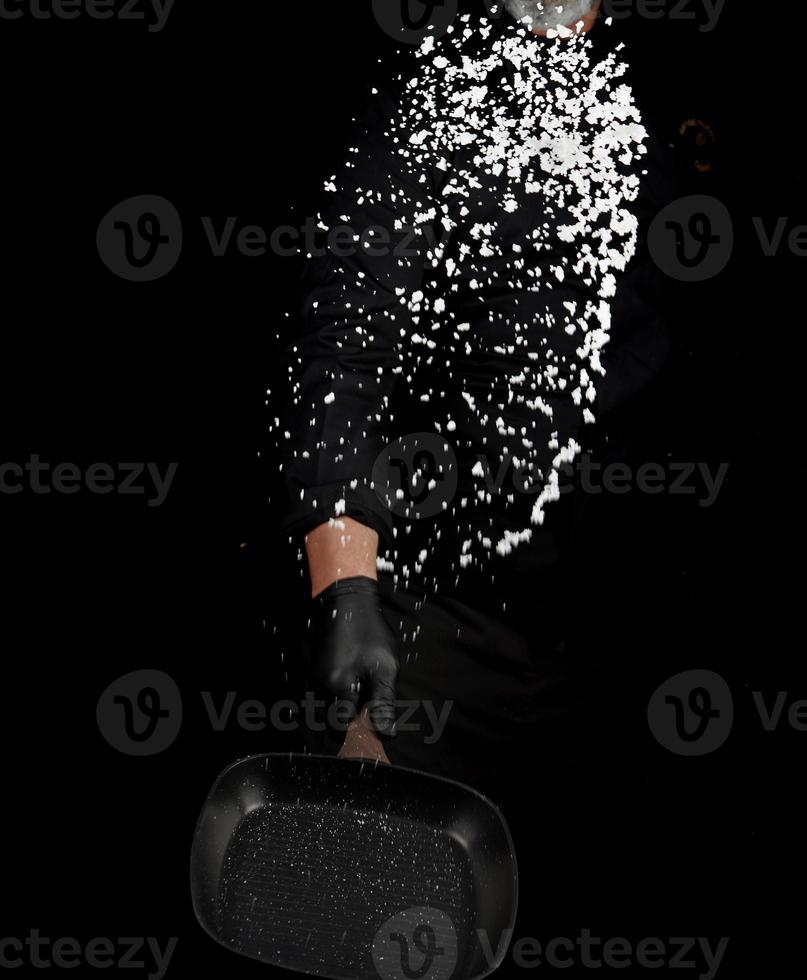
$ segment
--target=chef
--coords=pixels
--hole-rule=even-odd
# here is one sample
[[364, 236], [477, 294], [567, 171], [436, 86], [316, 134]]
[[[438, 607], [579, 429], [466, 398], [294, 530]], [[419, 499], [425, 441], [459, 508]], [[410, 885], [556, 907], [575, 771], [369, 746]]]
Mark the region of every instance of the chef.
[[[530, 744], [550, 760], [569, 760], [585, 750], [593, 728], [573, 715], [599, 682], [582, 658], [569, 658], [564, 639], [570, 599], [564, 592], [569, 509], [561, 492], [563, 476], [598, 440], [608, 418], [629, 416], [665, 369], [671, 347], [655, 268], [644, 245], [643, 228], [672, 195], [666, 146], [644, 108], [618, 26], [601, 16], [600, 0], [506, 0], [504, 7], [458, 18], [443, 38], [427, 37], [384, 90], [378, 90], [352, 136], [344, 167], [326, 180], [320, 228], [346, 225], [355, 231], [356, 249], [315, 256], [308, 262], [300, 330], [289, 353], [289, 403], [277, 441], [290, 497], [283, 527], [303, 544], [312, 592], [305, 643], [309, 684], [329, 696], [371, 706], [370, 717], [390, 761], [484, 784], [483, 763]], [[441, 739], [429, 744], [416, 732], [394, 733], [400, 703], [451, 709]], [[503, 462], [536, 476], [528, 492], [506, 480], [493, 493], [478, 464], [481, 453], [495, 474]], [[367, 228], [382, 229], [387, 247], [367, 248]]]

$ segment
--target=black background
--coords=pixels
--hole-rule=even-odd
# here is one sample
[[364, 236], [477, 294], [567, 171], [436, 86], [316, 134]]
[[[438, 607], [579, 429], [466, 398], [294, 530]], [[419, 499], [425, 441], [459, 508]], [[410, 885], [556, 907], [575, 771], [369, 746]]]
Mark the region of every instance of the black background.
[[[246, 977], [271, 971], [219, 948], [195, 924], [188, 891], [188, 857], [196, 814], [217, 772], [238, 756], [301, 746], [276, 732], [212, 731], [198, 692], [274, 701], [286, 694], [282, 611], [298, 580], [298, 565], [275, 529], [277, 495], [266, 435], [265, 391], [276, 383], [278, 337], [294, 298], [296, 259], [210, 255], [199, 219], [274, 227], [299, 218], [347, 138], [345, 130], [378, 59], [395, 49], [363, 0], [290, 4], [178, 0], [163, 31], [153, 35], [140, 23], [0, 21], [0, 68], [3, 84], [2, 461], [25, 461], [32, 452], [51, 462], [178, 462], [178, 475], [163, 507], [149, 509], [141, 497], [1, 495], [2, 553], [3, 936], [131, 936], [180, 937], [169, 977], [202, 970]], [[731, 462], [729, 482], [715, 507], [701, 510], [687, 498], [638, 501], [618, 547], [593, 558], [592, 572], [615, 584], [628, 646], [660, 681], [677, 669], [708, 667], [726, 676], [742, 709], [728, 745], [704, 759], [679, 759], [664, 751], [637, 721], [652, 817], [625, 852], [602, 862], [584, 833], [575, 843], [592, 873], [566, 884], [562, 904], [541, 869], [542, 816], [552, 804], [552, 786], [526, 766], [525, 797], [535, 801], [535, 855], [525, 857], [518, 936], [574, 935], [586, 926], [599, 935], [731, 937], [721, 976], [738, 976], [752, 965], [773, 977], [803, 961], [800, 824], [805, 732], [764, 733], [747, 705], [752, 690], [807, 697], [802, 659], [803, 451], [802, 365], [805, 347], [801, 291], [805, 258], [763, 258], [750, 219], [807, 221], [799, 133], [798, 24], [755, 25], [739, 0], [730, 0], [715, 32], [704, 34], [691, 22], [638, 23], [646, 65], [680, 95], [680, 118], [707, 118], [719, 136], [715, 168], [702, 187], [730, 205], [738, 235], [732, 264], [715, 282], [681, 288], [686, 353], [659, 443], [677, 459]], [[129, 758], [106, 744], [94, 721], [98, 696], [116, 677], [146, 666], [169, 672], [184, 693], [185, 723], [174, 746], [154, 758]], [[180, 263], [165, 279], [143, 285], [115, 278], [97, 256], [94, 231], [115, 203], [138, 194], [164, 195], [182, 215], [186, 239]], [[602, 801], [590, 800], [592, 827]]]

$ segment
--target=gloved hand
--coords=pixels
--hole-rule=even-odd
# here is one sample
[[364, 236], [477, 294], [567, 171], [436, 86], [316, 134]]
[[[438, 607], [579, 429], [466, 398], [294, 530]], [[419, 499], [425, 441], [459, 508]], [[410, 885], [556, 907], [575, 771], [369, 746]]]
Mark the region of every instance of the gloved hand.
[[332, 698], [350, 701], [357, 710], [360, 703], [369, 702], [369, 716], [376, 731], [386, 735], [393, 734], [395, 685], [398, 669], [398, 642], [382, 614], [377, 582], [366, 576], [354, 576], [339, 580], [318, 594], [312, 601], [314, 608], [313, 662], [310, 667], [311, 680], [317, 690]]

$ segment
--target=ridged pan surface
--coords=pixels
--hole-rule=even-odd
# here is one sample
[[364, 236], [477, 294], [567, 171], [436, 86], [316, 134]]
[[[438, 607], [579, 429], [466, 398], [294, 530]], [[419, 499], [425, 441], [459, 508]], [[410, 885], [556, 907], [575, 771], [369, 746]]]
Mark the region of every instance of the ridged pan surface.
[[466, 786], [411, 770], [317, 756], [263, 755], [244, 760], [225, 770], [211, 791], [199, 820], [192, 850], [191, 881], [195, 911], [204, 928], [220, 942], [239, 953], [277, 966], [338, 980], [439, 980], [479, 978], [492, 971], [503, 956], [515, 916], [517, 896], [516, 864], [508, 831], [501, 814], [488, 800]]

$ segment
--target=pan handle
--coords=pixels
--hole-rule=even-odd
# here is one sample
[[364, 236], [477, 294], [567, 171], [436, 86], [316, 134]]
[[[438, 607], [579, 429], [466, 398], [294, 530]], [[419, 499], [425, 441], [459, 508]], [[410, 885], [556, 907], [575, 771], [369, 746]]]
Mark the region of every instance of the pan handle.
[[343, 745], [338, 754], [340, 758], [363, 759], [389, 765], [390, 761], [387, 756], [382, 742], [373, 728], [366, 707], [349, 725]]

